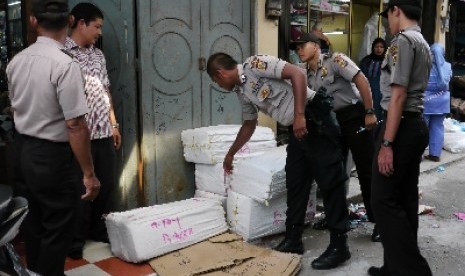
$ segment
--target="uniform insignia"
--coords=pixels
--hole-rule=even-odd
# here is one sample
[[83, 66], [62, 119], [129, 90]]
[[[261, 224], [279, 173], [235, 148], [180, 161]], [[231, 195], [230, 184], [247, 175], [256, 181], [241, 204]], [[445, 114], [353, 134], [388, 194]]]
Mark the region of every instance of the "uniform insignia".
[[396, 62], [397, 62], [398, 58], [398, 47], [394, 45], [392, 45], [388, 48], [388, 52], [390, 56], [391, 55], [393, 60], [394, 66]]
[[337, 55], [334, 59], [333, 61], [338, 64], [341, 68], [345, 68], [346, 67], [348, 63], [347, 62], [343, 57], [342, 55]]
[[270, 89], [266, 86], [261, 90], [260, 90], [257, 96], [257, 98], [260, 100], [258, 101], [262, 101], [269, 97], [271, 93]]
[[321, 72], [321, 77], [323, 78], [327, 76], [328, 74], [328, 69], [326, 67], [322, 67], [321, 70], [322, 74]]
[[74, 55], [70, 52], [64, 49], [60, 49], [62, 52], [69, 56], [73, 59], [74, 59]]
[[263, 61], [256, 57], [254, 57], [250, 64], [252, 69], [265, 70], [267, 69], [267, 63]]

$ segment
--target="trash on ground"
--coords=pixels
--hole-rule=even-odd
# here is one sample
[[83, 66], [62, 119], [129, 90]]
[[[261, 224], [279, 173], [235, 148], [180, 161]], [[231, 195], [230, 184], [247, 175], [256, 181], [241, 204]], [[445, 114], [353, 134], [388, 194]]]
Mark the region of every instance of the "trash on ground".
[[435, 207], [424, 205], [420, 204], [418, 210], [418, 214], [420, 215], [429, 214], [433, 214], [433, 212], [435, 208]]
[[454, 213], [455, 216], [460, 220], [465, 220], [465, 213], [460, 213], [462, 212], [458, 213]]
[[444, 172], [445, 171], [445, 167], [443, 166], [438, 166], [436, 170], [438, 172]]

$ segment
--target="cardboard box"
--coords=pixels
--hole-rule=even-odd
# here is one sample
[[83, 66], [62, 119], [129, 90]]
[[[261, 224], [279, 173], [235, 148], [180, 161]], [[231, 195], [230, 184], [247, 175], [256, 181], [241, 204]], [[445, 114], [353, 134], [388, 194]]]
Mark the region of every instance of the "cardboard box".
[[301, 256], [294, 254], [282, 253], [273, 250], [252, 245], [242, 241], [241, 238], [233, 234], [224, 234], [205, 241], [151, 260], [149, 263], [154, 270], [161, 276], [170, 275], [177, 275], [181, 276], [188, 275], [207, 275], [211, 276], [230, 275], [248, 275], [287, 276], [296, 275], [300, 269], [301, 265]]

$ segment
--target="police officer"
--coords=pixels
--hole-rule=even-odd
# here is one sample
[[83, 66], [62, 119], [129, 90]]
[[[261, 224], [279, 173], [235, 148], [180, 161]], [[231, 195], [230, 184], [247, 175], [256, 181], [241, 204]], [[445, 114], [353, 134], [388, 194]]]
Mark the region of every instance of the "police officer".
[[385, 121], [377, 139], [373, 176], [372, 204], [380, 231], [384, 250], [384, 263], [382, 267], [371, 267], [368, 271], [369, 275], [432, 275], [429, 265], [419, 251], [417, 239], [418, 227], [418, 182], [421, 157], [428, 143], [428, 129], [422, 117], [424, 91], [427, 86], [432, 61], [428, 43], [424, 40], [417, 22], [421, 17], [421, 0], [391, 0], [388, 4], [387, 9], [380, 14], [388, 19], [390, 31], [394, 36], [382, 64], [381, 81], [381, 91], [383, 96], [381, 105], [385, 113]]
[[[98, 195], [100, 184], [95, 175], [90, 152], [90, 142], [88, 129], [84, 117], [88, 110], [86, 103], [82, 76], [79, 66], [64, 49], [63, 43], [66, 37], [69, 20], [67, 0], [32, 0], [31, 26], [37, 29], [38, 35], [37, 42], [16, 55], [6, 69], [9, 83], [9, 94], [16, 128], [15, 143], [18, 165], [15, 169], [19, 194], [28, 200], [29, 212], [23, 224], [27, 265], [29, 269], [42, 275], [59, 276], [64, 275], [64, 263], [72, 238], [76, 207], [79, 199], [92, 200]], [[77, 176], [78, 162], [83, 173], [83, 179], [79, 180]], [[85, 194], [81, 196], [79, 192], [82, 183], [85, 187]]]
[[[304, 33], [290, 44], [290, 48], [296, 50], [302, 62], [306, 62], [307, 70], [308, 84], [310, 88], [316, 90], [325, 87], [328, 95], [334, 98], [334, 110], [341, 129], [342, 152], [346, 162], [349, 149], [351, 151], [358, 175], [363, 199], [369, 221], [375, 222], [370, 202], [371, 196], [371, 174], [374, 146], [373, 135], [371, 131], [377, 120], [374, 110], [369, 82], [355, 63], [343, 53], [335, 53], [331, 55], [321, 54], [320, 45], [320, 39], [312, 33]], [[375, 225], [371, 241], [381, 241]]]
[[249, 57], [243, 64], [239, 64], [227, 54], [217, 53], [209, 57], [207, 71], [213, 81], [223, 88], [236, 93], [242, 105], [243, 124], [234, 142], [225, 157], [223, 165], [226, 173], [232, 173], [232, 162], [235, 154], [251, 137], [257, 124], [258, 111], [261, 111], [285, 126], [289, 126], [289, 143], [287, 147], [286, 172], [287, 199], [286, 226], [286, 237], [275, 249], [284, 252], [303, 254], [304, 250], [302, 240], [305, 213], [312, 181], [315, 179], [322, 192], [330, 230], [330, 244], [325, 252], [311, 263], [314, 269], [329, 269], [337, 266], [350, 258], [346, 232], [349, 230], [344, 184], [347, 178], [342, 161], [339, 145], [339, 130], [325, 93], [316, 92], [308, 88], [304, 70], [272, 56], [260, 55]]

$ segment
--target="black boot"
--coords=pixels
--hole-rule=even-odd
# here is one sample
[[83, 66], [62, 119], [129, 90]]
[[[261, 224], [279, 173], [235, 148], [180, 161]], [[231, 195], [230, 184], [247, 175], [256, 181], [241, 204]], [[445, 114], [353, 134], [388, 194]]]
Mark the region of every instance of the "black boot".
[[380, 236], [379, 231], [377, 225], [375, 225], [373, 231], [372, 235], [371, 236], [371, 241], [374, 242], [381, 242], [381, 234]]
[[273, 249], [277, 251], [288, 253], [293, 253], [301, 255], [303, 254], [304, 250], [303, 244], [301, 239], [295, 240], [286, 237], [283, 241], [274, 248]]
[[312, 262], [312, 268], [320, 270], [329, 269], [334, 268], [343, 263], [351, 257], [347, 243], [347, 234], [341, 234], [331, 233], [330, 243], [328, 247], [323, 254]]
[[385, 276], [389, 275], [389, 274], [386, 270], [384, 266], [382, 267], [375, 267], [373, 266], [368, 269], [368, 275], [373, 276]]
[[302, 241], [302, 237], [303, 227], [295, 226], [288, 226], [286, 231], [286, 235], [284, 240], [282, 241], [274, 248], [272, 249], [282, 252], [289, 253], [293, 253], [302, 255], [304, 251], [304, 249]]

